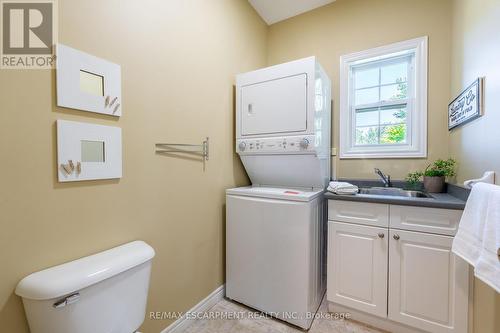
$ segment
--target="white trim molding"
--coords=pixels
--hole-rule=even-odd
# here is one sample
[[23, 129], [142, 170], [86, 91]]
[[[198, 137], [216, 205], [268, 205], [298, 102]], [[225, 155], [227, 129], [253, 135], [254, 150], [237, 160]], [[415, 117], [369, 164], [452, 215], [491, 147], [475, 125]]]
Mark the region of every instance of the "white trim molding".
[[[354, 53], [346, 55], [340, 57], [340, 147], [339, 155], [340, 159], [383, 158], [422, 158], [427, 157], [427, 103], [428, 57], [428, 36], [417, 38]], [[405, 54], [405, 52], [413, 55], [414, 72], [408, 79], [414, 83], [406, 103], [411, 106], [408, 116], [408, 144], [394, 145], [355, 146], [353, 131], [354, 125], [353, 113], [351, 109], [352, 100], [351, 85], [351, 72], [354, 65], [382, 60], [387, 58]]]
[[[222, 285], [216, 289], [192, 308], [185, 313], [197, 313], [205, 312], [209, 310], [224, 298], [225, 294], [225, 285]], [[191, 320], [187, 319], [186, 314], [185, 314], [180, 318], [178, 319], [163, 330], [162, 329], [161, 333], [178, 333], [182, 332], [193, 323]]]
[[329, 301], [327, 304], [328, 306], [328, 311], [332, 313], [348, 313], [351, 315], [351, 319], [373, 327], [384, 330], [388, 332], [409, 333], [425, 333], [422, 330], [401, 324], [397, 322], [390, 320], [386, 318], [376, 316], [371, 314], [338, 304]]

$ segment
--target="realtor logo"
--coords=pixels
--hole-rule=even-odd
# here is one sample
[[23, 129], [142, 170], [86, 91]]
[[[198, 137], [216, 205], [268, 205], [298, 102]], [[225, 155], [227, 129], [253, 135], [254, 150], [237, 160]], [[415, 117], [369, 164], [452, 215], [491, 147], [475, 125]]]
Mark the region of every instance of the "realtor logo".
[[2, 31], [1, 35], [2, 39], [1, 62], [0, 68], [5, 69], [43, 69], [52, 68], [54, 64], [54, 48], [56, 32], [56, 28], [55, 21], [57, 17], [55, 1], [51, 0], [40, 1], [0, 0], [1, 7]]

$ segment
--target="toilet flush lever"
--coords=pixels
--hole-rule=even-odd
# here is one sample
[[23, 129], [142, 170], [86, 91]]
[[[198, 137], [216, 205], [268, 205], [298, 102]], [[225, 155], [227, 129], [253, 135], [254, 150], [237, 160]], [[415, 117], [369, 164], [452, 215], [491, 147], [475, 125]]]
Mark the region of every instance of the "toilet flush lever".
[[68, 305], [72, 304], [76, 302], [80, 299], [80, 295], [77, 291], [77, 293], [75, 293], [65, 297], [65, 298], [59, 300], [53, 304], [53, 307], [57, 309], [57, 308], [61, 308], [67, 305]]

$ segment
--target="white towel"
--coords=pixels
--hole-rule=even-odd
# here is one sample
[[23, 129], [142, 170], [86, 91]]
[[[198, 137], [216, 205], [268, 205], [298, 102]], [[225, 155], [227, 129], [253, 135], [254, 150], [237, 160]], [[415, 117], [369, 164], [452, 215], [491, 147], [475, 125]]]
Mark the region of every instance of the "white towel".
[[500, 293], [500, 193], [500, 186], [482, 183], [477, 183], [473, 187], [460, 222], [458, 231], [454, 239], [452, 247], [452, 251], [474, 267], [474, 275]]
[[336, 194], [345, 194], [350, 195], [357, 194], [358, 192], [358, 187], [352, 184], [345, 182], [330, 181], [329, 186], [328, 186], [327, 190]]

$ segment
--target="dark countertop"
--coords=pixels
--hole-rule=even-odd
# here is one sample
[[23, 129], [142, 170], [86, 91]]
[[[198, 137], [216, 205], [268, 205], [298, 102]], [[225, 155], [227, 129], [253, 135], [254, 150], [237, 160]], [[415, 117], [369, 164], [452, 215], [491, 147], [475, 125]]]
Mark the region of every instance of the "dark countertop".
[[[431, 198], [403, 197], [390, 196], [366, 194], [346, 195], [340, 195], [329, 192], [325, 192], [325, 198], [329, 200], [337, 200], [361, 202], [379, 203], [400, 205], [426, 207], [463, 210], [468, 196], [469, 191], [457, 185], [447, 184], [447, 193], [430, 193]], [[360, 187], [369, 187], [380, 186], [380, 184], [361, 180], [340, 180], [343, 181], [347, 181]], [[396, 182], [394, 187], [403, 187], [402, 184]]]

